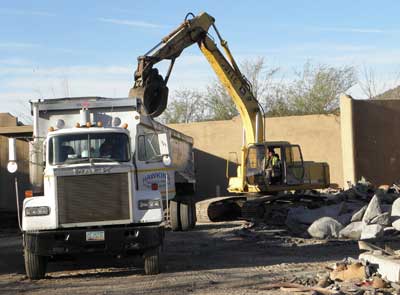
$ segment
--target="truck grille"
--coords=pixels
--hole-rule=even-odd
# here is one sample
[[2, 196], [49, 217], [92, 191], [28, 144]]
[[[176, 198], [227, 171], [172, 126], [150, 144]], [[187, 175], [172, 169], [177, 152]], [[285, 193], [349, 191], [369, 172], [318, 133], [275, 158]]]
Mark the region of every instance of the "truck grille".
[[130, 219], [129, 198], [129, 185], [127, 173], [117, 173], [115, 174], [102, 174], [90, 175], [68, 176], [61, 176], [57, 178], [57, 189], [59, 220], [59, 224], [81, 223], [107, 221]]

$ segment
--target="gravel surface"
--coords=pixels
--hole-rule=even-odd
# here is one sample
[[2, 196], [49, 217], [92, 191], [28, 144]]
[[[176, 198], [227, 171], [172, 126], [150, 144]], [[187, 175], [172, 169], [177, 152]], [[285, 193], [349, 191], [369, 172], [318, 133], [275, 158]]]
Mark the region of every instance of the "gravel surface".
[[283, 230], [267, 228], [246, 229], [244, 221], [198, 224], [195, 229], [189, 232], [167, 232], [162, 258], [162, 273], [155, 276], [144, 276], [141, 259], [134, 257], [124, 257], [120, 258], [97, 256], [71, 258], [49, 263], [47, 277], [39, 281], [30, 281], [25, 277], [20, 236], [14, 231], [0, 231], [0, 294], [24, 293], [34, 294], [204, 294], [280, 294], [279, 290], [266, 292], [262, 287], [270, 283], [297, 281], [313, 281], [317, 276], [327, 272], [325, 268], [348, 256], [358, 257], [358, 248], [356, 243], [343, 241], [322, 241], [289, 237]]

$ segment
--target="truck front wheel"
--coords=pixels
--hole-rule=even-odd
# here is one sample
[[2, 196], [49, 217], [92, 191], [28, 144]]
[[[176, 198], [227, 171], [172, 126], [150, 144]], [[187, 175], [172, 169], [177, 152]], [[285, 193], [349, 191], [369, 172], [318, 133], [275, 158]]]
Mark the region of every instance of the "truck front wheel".
[[25, 247], [24, 252], [24, 257], [26, 274], [28, 278], [32, 280], [36, 280], [43, 279], [45, 276], [47, 264], [47, 257], [38, 255], [31, 252], [27, 249]]
[[148, 250], [144, 253], [144, 270], [146, 275], [155, 275], [159, 273], [160, 273], [160, 247], [156, 247], [156, 248]]

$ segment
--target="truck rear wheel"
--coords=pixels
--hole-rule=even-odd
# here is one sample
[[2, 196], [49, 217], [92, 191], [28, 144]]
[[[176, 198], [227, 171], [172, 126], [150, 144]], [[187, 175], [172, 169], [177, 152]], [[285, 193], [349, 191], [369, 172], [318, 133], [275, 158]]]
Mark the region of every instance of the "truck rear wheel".
[[146, 275], [155, 275], [160, 273], [160, 247], [158, 247], [148, 250], [144, 253], [144, 270]]
[[43, 279], [45, 276], [47, 264], [47, 257], [38, 255], [31, 252], [27, 249], [25, 247], [24, 252], [24, 257], [26, 274], [28, 278], [32, 280], [36, 280]]
[[180, 220], [180, 206], [178, 202], [174, 201], [170, 201], [169, 205], [170, 211], [170, 217], [171, 229], [174, 231], [178, 231], [181, 229]]
[[191, 202], [190, 205], [190, 218], [191, 216], [190, 223], [190, 228], [194, 228], [197, 220], [196, 213], [196, 211], [195, 202]]
[[182, 231], [186, 231], [189, 230], [191, 223], [191, 214], [190, 212], [192, 211], [189, 205], [184, 203], [180, 203], [180, 218]]

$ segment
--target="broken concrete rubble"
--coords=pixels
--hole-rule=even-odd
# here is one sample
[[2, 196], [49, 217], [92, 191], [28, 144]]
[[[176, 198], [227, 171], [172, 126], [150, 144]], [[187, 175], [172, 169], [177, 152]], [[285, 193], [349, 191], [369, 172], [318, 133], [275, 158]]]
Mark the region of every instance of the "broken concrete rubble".
[[313, 222], [307, 231], [312, 237], [321, 239], [338, 238], [340, 230], [343, 228], [342, 224], [341, 224], [336, 220], [330, 217], [323, 217]]
[[363, 223], [362, 226], [362, 230], [360, 239], [362, 240], [366, 240], [379, 238], [383, 236], [384, 231], [384, 227], [382, 225], [376, 224], [370, 224], [370, 225]]
[[346, 238], [355, 240], [359, 240], [361, 237], [361, 235], [363, 224], [361, 221], [357, 221], [349, 224], [345, 227], [339, 232], [339, 237], [342, 238]]
[[372, 219], [381, 214], [382, 214], [382, 211], [380, 206], [380, 202], [378, 196], [375, 194], [369, 203], [367, 208], [362, 219], [362, 221], [366, 224], [370, 224]]
[[[396, 286], [400, 286], [397, 282], [390, 282], [390, 277], [386, 275], [386, 271], [393, 272], [393, 268], [388, 269], [368, 260], [362, 259], [353, 259], [349, 257], [337, 263], [332, 267], [326, 265], [324, 269], [319, 269], [318, 274], [314, 273], [311, 277], [307, 274], [296, 275], [292, 273], [288, 278], [268, 286], [268, 288], [276, 288], [291, 294], [302, 291], [314, 291], [314, 294], [396, 294]], [[246, 236], [242, 234], [240, 236], [249, 239], [253, 242], [264, 245], [268, 244], [269, 246], [279, 244], [282, 248], [282, 240], [289, 241], [299, 247], [303, 247], [303, 243], [312, 242], [308, 239], [294, 238], [287, 233], [270, 235], [274, 227], [263, 224], [252, 223], [244, 225], [240, 232], [247, 232]], [[352, 239], [359, 239], [363, 229], [392, 229], [378, 224], [366, 224], [361, 221], [357, 221], [349, 224], [338, 233], [340, 237], [348, 237]], [[369, 242], [358, 241], [360, 250], [368, 251], [369, 255], [388, 258], [395, 257], [400, 264], [400, 259], [397, 258], [400, 253], [387, 246], [383, 248], [374, 245]], [[313, 223], [310, 228], [316, 227], [318, 232], [322, 231], [335, 232], [329, 225], [338, 223], [336, 220], [330, 217], [322, 217]], [[337, 243], [349, 243], [344, 241], [318, 241], [316, 240], [311, 243], [323, 243], [327, 245], [333, 245]], [[351, 234], [345, 235], [346, 230]], [[328, 274], [325, 269], [330, 269]], [[322, 235], [316, 238], [321, 239]], [[354, 245], [351, 241], [349, 244]]]
[[370, 222], [372, 224], [378, 224], [384, 226], [389, 226], [390, 224], [390, 214], [389, 212], [385, 212], [381, 214], [374, 217]]
[[400, 281], [400, 261], [397, 256], [391, 256], [375, 254], [370, 252], [361, 253], [359, 257], [360, 260], [365, 261], [373, 265], [376, 265], [378, 273], [384, 278], [392, 282], [399, 283]]
[[393, 221], [398, 220], [396, 219], [400, 219], [400, 198], [396, 199], [393, 203], [391, 210], [391, 216]]
[[[400, 216], [400, 187], [396, 185], [389, 186], [385, 185], [378, 189], [374, 188], [367, 180], [363, 179], [345, 191], [329, 189], [318, 191], [314, 190], [284, 194], [279, 198], [265, 204], [265, 213], [261, 222], [273, 226], [283, 226], [296, 236], [305, 238], [310, 236], [315, 238], [324, 239], [340, 238], [356, 240], [363, 239], [390, 238], [394, 235], [400, 234], [400, 222], [395, 222]], [[335, 223], [334, 230], [331, 225]], [[335, 229], [339, 228], [340, 233]], [[325, 217], [329, 219], [321, 219]]]
[[347, 258], [340, 262], [335, 264], [330, 270], [329, 276], [331, 285], [323, 284], [324, 288], [328, 289], [335, 283], [335, 288], [339, 285], [339, 290], [344, 294], [399, 294], [400, 284], [400, 262], [399, 257], [394, 250], [389, 247], [385, 246], [385, 250], [371, 243], [359, 241], [359, 249], [367, 251], [360, 255], [358, 260]]
[[398, 231], [400, 231], [400, 219], [397, 220], [392, 223], [392, 227], [393, 227]]
[[361, 221], [367, 208], [367, 205], [364, 206], [359, 210], [355, 213], [353, 215], [351, 219], [351, 222], [354, 222]]

